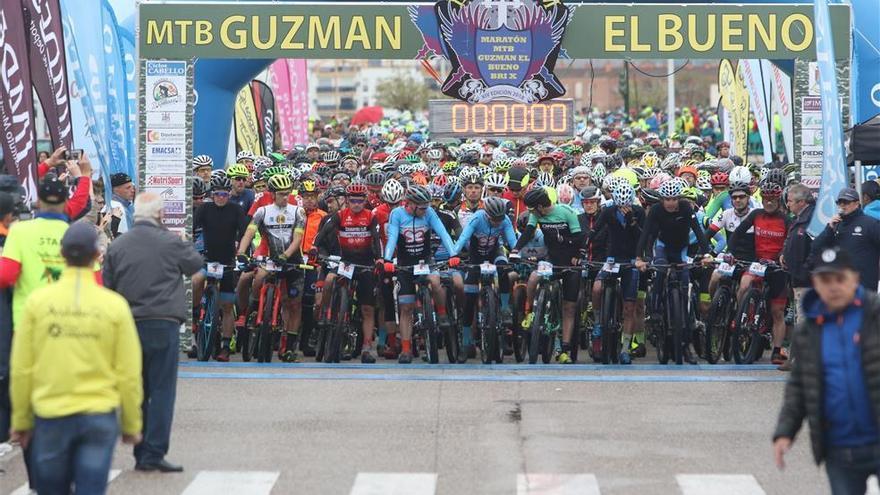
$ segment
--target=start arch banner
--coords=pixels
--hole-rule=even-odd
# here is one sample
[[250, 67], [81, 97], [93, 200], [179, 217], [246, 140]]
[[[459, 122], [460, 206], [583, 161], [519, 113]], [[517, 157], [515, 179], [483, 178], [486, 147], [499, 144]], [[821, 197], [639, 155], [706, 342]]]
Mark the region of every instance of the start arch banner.
[[[420, 16], [431, 14], [434, 3], [398, 4], [346, 3], [221, 2], [166, 1], [140, 4], [140, 57], [145, 59], [232, 58], [309, 58], [416, 59], [428, 41]], [[812, 4], [637, 4], [603, 4], [564, 2], [572, 14], [561, 45], [560, 58], [583, 59], [686, 59], [815, 59], [815, 29]], [[830, 14], [836, 60], [848, 59], [850, 52], [850, 5], [830, 5]]]

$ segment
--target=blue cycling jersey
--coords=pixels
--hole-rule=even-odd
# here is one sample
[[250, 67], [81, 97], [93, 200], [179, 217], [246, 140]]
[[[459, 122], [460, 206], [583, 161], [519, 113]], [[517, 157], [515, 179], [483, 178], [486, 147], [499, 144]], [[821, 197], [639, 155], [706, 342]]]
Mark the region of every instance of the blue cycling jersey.
[[386, 228], [387, 242], [384, 253], [384, 259], [392, 260], [397, 249], [398, 264], [406, 266], [416, 264], [420, 261], [428, 261], [432, 259], [431, 252], [430, 233], [431, 229], [438, 235], [443, 246], [451, 253], [457, 253], [450, 236], [444, 227], [442, 222], [433, 208], [428, 207], [423, 217], [417, 217], [408, 213], [404, 207], [396, 207], [390, 214]]
[[500, 243], [499, 239], [503, 236], [508, 248], [512, 248], [516, 243], [516, 236], [512, 223], [509, 218], [505, 216], [500, 226], [493, 226], [485, 210], [480, 210], [471, 217], [461, 234], [455, 246], [455, 253], [461, 252], [465, 245], [469, 243], [468, 251], [471, 262], [479, 262], [493, 260], [498, 250]]

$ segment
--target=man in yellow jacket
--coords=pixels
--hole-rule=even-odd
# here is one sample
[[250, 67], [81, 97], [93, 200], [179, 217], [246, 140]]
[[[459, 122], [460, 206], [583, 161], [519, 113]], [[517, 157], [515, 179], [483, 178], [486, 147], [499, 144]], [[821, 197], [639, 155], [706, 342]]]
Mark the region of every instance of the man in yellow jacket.
[[12, 438], [26, 447], [30, 442], [36, 490], [40, 493], [69, 493], [75, 483], [77, 493], [104, 494], [113, 452], [120, 428], [116, 410], [120, 412], [123, 441], [133, 444], [140, 442], [142, 426], [142, 360], [139, 340], [129, 306], [121, 296], [96, 284], [93, 267], [98, 255], [98, 239], [94, 226], [78, 223], [68, 228], [61, 241], [61, 252], [67, 265], [58, 282], [34, 291], [27, 299], [22, 315], [16, 326], [11, 357]]

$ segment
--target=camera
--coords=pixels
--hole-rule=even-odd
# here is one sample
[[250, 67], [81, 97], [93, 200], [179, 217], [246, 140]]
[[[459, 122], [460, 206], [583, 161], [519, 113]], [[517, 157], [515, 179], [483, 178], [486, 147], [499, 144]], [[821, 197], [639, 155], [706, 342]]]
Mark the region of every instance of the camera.
[[31, 215], [30, 209], [25, 201], [26, 193], [23, 187], [20, 186], [16, 177], [11, 175], [0, 175], [0, 193], [8, 194], [14, 198], [15, 209], [14, 210], [14, 217], [21, 219], [29, 219]]

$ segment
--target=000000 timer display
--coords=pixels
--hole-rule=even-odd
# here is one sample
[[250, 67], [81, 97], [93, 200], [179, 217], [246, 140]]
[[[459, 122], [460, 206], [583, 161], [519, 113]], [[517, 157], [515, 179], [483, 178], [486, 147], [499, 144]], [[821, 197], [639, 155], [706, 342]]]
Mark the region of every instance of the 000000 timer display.
[[430, 100], [429, 105], [429, 123], [431, 135], [433, 139], [483, 137], [571, 137], [573, 133], [573, 100], [554, 100], [541, 103], [527, 104], [510, 101], [496, 101], [485, 103], [472, 104], [454, 100]]

